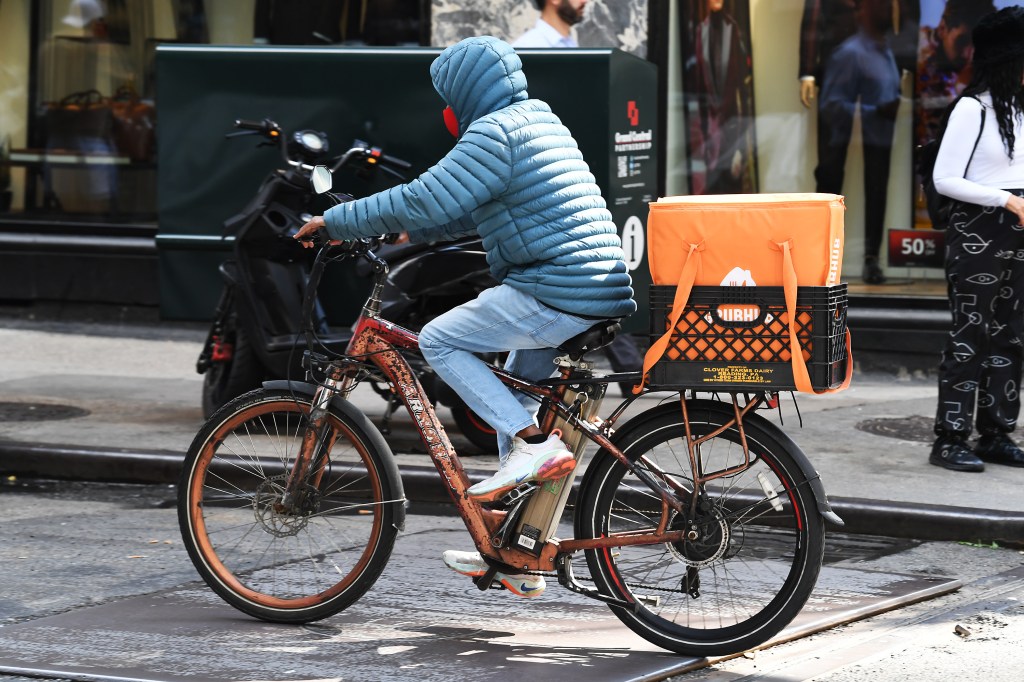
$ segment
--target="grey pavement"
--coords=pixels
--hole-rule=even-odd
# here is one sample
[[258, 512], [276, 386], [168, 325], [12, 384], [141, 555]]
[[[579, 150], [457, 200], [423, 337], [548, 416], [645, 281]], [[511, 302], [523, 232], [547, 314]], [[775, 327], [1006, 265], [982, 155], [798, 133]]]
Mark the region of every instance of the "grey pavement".
[[[0, 474], [13, 475], [174, 482], [181, 458], [201, 424], [200, 395], [202, 379], [193, 369], [205, 333], [199, 325], [161, 324], [64, 323], [0, 318]], [[926, 463], [936, 396], [935, 377], [914, 373], [883, 374], [858, 367], [851, 388], [839, 394], [797, 397], [798, 413], [790, 396], [783, 396], [781, 413], [761, 413], [783, 426], [820, 472], [828, 494], [851, 531], [920, 538], [1024, 544], [1024, 470], [990, 464], [984, 473], [953, 473]], [[404, 475], [424, 485], [406, 486], [410, 495], [432, 496], [433, 470], [405, 413], [398, 412], [388, 437]], [[451, 425], [448, 431], [471, 476], [483, 476], [497, 466], [496, 457], [476, 451]], [[358, 388], [352, 399], [379, 424], [386, 404], [366, 387]], [[653, 406], [667, 394], [658, 394], [635, 401], [627, 415]], [[613, 387], [602, 411], [609, 413], [618, 393]]]

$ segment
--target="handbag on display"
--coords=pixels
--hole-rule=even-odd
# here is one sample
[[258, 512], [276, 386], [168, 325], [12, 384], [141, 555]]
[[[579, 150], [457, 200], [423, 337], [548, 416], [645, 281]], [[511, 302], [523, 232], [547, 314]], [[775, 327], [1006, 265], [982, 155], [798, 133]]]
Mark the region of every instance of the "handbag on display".
[[135, 89], [130, 86], [121, 86], [111, 100], [113, 119], [113, 135], [118, 152], [134, 161], [150, 161], [156, 156], [156, 131], [155, 127], [156, 113], [153, 105], [141, 100]]
[[44, 103], [43, 112], [47, 143], [47, 147], [80, 151], [94, 151], [97, 147], [97, 141], [111, 141], [113, 132], [114, 118], [109, 99], [96, 90], [87, 90], [69, 94], [58, 102]]
[[[645, 357], [640, 391], [646, 381], [653, 386], [698, 388], [791, 389], [806, 392], [840, 390], [849, 384], [852, 367], [846, 323], [846, 291], [840, 280], [844, 240], [844, 205], [842, 196], [827, 194], [751, 194], [668, 197], [651, 204], [648, 222], [648, 259], [652, 280], [652, 344]], [[808, 360], [815, 365], [814, 377], [808, 370]]]

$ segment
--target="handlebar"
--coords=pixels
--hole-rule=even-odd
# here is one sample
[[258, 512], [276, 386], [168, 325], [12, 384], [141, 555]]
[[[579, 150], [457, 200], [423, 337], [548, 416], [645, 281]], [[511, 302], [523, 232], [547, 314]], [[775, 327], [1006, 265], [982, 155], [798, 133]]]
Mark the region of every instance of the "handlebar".
[[[406, 180], [401, 172], [412, 168], [412, 164], [400, 158], [383, 153], [379, 147], [372, 147], [367, 143], [357, 139], [349, 150], [340, 156], [331, 168], [332, 173], [359, 156], [370, 166], [375, 166], [402, 181]], [[280, 125], [268, 117], [260, 121], [236, 119], [233, 126], [240, 131], [233, 133], [228, 133], [225, 137], [233, 137], [245, 135], [260, 135], [265, 138], [266, 142], [279, 145], [285, 162], [289, 165], [310, 173], [314, 166], [289, 157], [286, 137]], [[326, 150], [326, 137], [321, 133], [324, 138], [324, 147]]]
[[334, 245], [327, 240], [321, 230], [313, 235], [312, 241], [319, 248], [308, 277], [302, 303], [301, 318], [306, 339], [306, 348], [311, 352], [319, 346], [314, 345], [315, 337], [313, 331], [317, 289], [327, 263], [331, 260], [362, 257], [372, 262], [375, 273], [373, 292], [369, 300], [376, 299], [378, 307], [384, 280], [388, 272], [388, 263], [375, 254], [374, 250], [389, 236], [359, 239]]
[[380, 154], [380, 162], [406, 170], [412, 168], [412, 164], [402, 159], [392, 156], [384, 154]]
[[237, 119], [234, 124], [235, 127], [245, 130], [259, 131], [261, 132], [268, 128], [268, 124], [274, 128], [277, 128], [277, 124], [268, 119], [258, 122], [241, 119]]

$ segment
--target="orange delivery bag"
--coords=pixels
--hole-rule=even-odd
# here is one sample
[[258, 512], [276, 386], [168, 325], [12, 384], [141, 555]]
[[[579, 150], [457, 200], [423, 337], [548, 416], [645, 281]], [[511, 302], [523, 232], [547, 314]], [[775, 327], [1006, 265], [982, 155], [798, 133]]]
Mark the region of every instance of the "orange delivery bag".
[[[705, 371], [703, 383], [719, 380], [730, 387], [768, 385], [775, 369], [745, 370], [742, 365], [777, 368], [780, 360], [792, 365], [792, 377], [786, 380], [799, 391], [816, 392], [806, 368], [813, 346], [828, 335], [821, 327], [839, 328], [839, 336], [846, 341], [845, 378], [839, 386], [822, 386], [823, 390], [840, 390], [848, 386], [852, 367], [845, 319], [846, 303], [845, 285], [840, 285], [844, 237], [844, 205], [842, 196], [817, 193], [769, 194], [719, 195], [667, 197], [650, 204], [648, 223], [648, 260], [652, 278], [652, 336], [658, 336], [645, 356], [641, 388], [658, 361], [715, 360], [720, 371]], [[829, 321], [811, 309], [824, 306], [833, 317]], [[815, 287], [832, 287], [826, 290], [811, 290]]]

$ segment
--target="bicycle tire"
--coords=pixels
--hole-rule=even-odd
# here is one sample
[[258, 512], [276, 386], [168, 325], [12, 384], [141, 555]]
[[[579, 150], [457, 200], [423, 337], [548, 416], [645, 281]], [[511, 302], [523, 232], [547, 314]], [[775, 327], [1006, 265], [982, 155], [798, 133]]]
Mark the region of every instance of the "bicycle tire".
[[285, 390], [258, 389], [228, 403], [203, 425], [189, 449], [181, 476], [178, 497], [179, 526], [188, 554], [205, 583], [229, 604], [252, 616], [272, 622], [303, 623], [328, 617], [351, 605], [373, 585], [386, 565], [405, 515], [401, 481], [388, 445], [370, 421], [347, 401], [333, 400], [329, 410], [329, 460], [317, 485], [307, 485], [304, 510], [289, 514], [276, 505], [302, 436], [302, 428], [310, 409], [310, 397]]
[[[618, 619], [643, 638], [666, 649], [686, 655], [707, 656], [734, 654], [764, 643], [788, 624], [803, 607], [817, 580], [824, 552], [824, 521], [805, 476], [791, 453], [798, 447], [769, 421], [750, 413], [743, 422], [752, 462], [745, 471], [709, 482], [704, 486], [707, 502], [696, 525], [701, 535], [696, 541], [586, 551], [590, 573], [601, 592], [630, 602], [634, 608], [611, 605]], [[578, 537], [595, 538], [622, 531], [657, 527], [662, 501], [606, 451], [600, 451], [582, 483], [576, 520]], [[616, 445], [633, 461], [653, 462], [692, 492], [693, 487], [681, 410], [675, 403], [639, 416], [616, 433]], [[734, 426], [699, 446], [699, 457], [706, 472], [743, 463], [739, 434]], [[732, 407], [718, 401], [694, 400], [687, 403], [694, 438], [714, 432], [732, 418]], [[670, 529], [684, 528], [681, 517], [670, 522]]]

